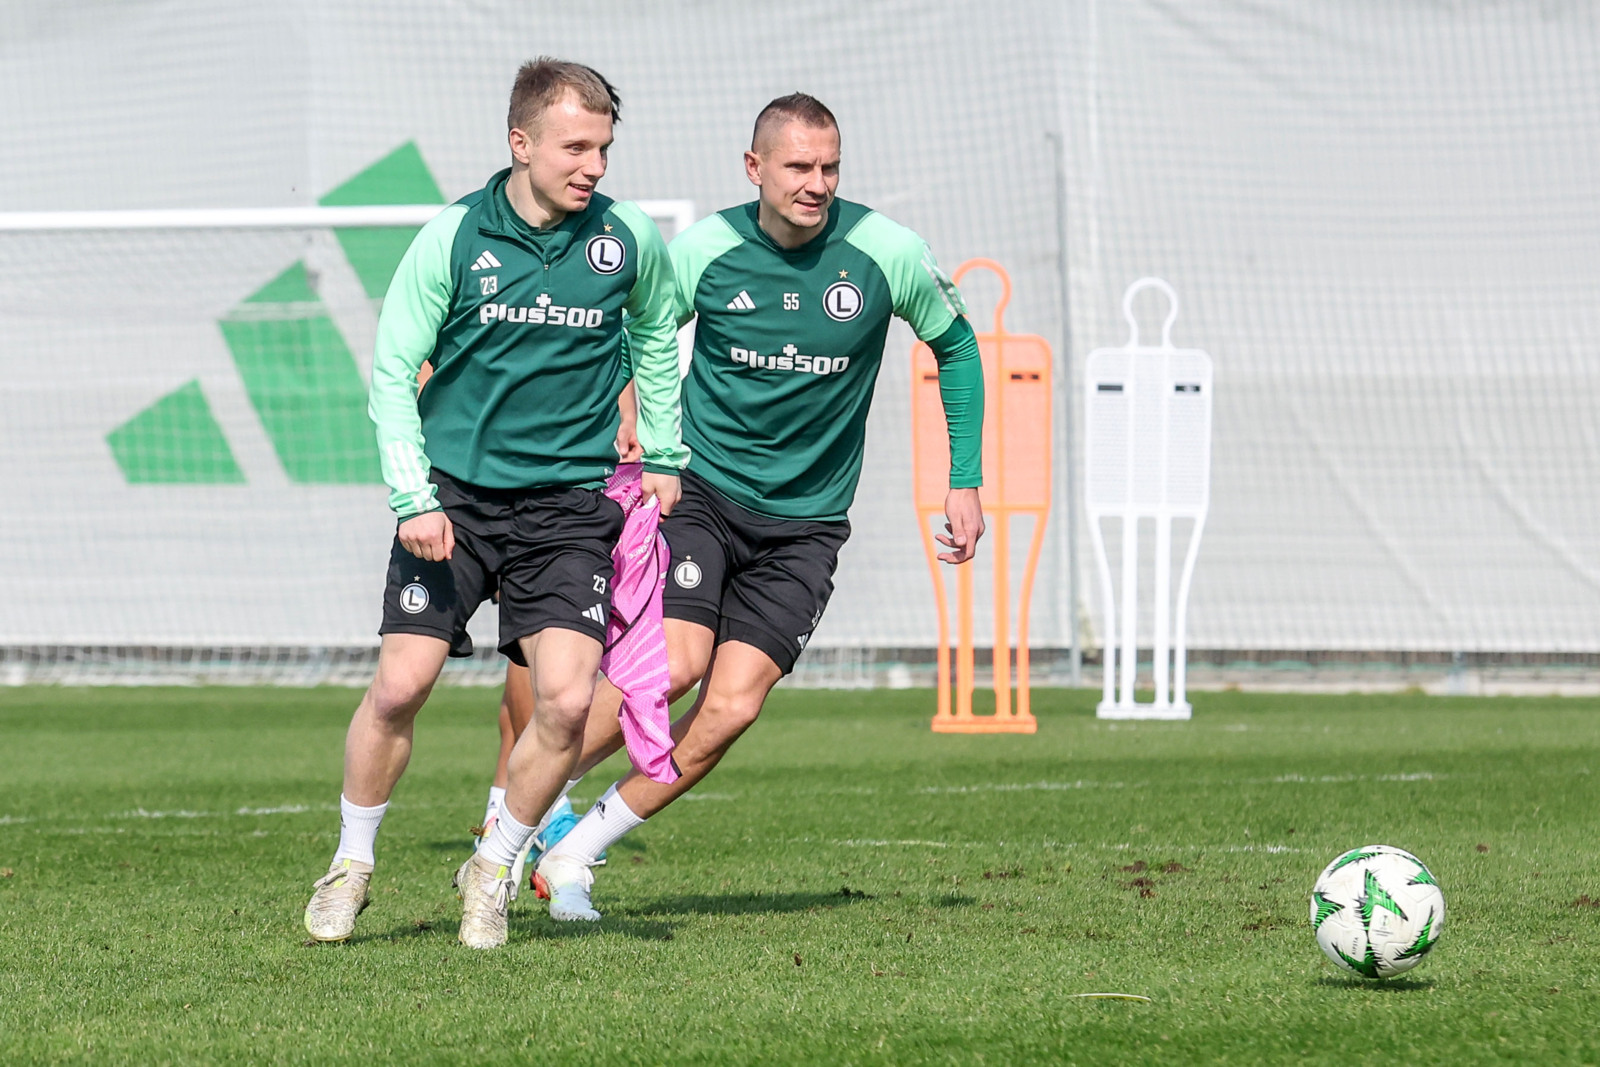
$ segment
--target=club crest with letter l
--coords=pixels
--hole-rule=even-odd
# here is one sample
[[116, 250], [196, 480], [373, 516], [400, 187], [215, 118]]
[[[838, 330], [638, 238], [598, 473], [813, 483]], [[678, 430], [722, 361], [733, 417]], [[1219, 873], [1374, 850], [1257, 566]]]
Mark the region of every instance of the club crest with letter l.
[[423, 611], [429, 604], [429, 594], [425, 586], [419, 582], [413, 581], [402, 589], [399, 598], [400, 607], [409, 614], [417, 614]]
[[605, 233], [590, 238], [586, 245], [585, 251], [587, 262], [596, 273], [603, 275], [617, 274], [624, 266], [626, 258], [626, 247], [619, 238]]
[[864, 305], [864, 298], [861, 290], [853, 283], [846, 281], [838, 281], [828, 287], [823, 294], [823, 307], [828, 316], [836, 321], [843, 322], [850, 321], [860, 314]]

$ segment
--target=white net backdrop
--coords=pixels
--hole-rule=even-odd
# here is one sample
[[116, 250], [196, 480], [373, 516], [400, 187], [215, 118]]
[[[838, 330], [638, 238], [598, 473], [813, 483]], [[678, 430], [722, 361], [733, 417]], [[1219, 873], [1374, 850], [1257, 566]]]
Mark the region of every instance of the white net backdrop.
[[1595, 8], [1409, 4], [1179, 5], [1147, 3], [1074, 8], [1074, 119], [1074, 335], [1083, 343], [1116, 330], [1115, 299], [1126, 279], [1145, 269], [1170, 279], [1184, 295], [1183, 341], [1211, 350], [1217, 365], [1214, 505], [1195, 585], [1191, 629], [1196, 647], [1321, 649], [1595, 650], [1600, 642], [1600, 458], [1595, 427], [1600, 408], [1599, 317], [1587, 296], [1600, 276], [1600, 211], [1593, 195], [1600, 154], [1584, 131], [1600, 119]]
[[[1118, 302], [1130, 279], [1160, 274], [1184, 297], [1174, 343], [1211, 352], [1217, 377], [1212, 509], [1189, 608], [1191, 648], [1600, 652], [1600, 315], [1593, 296], [1600, 278], [1600, 17], [1591, 6], [1120, 2], [850, 5], [782, 12], [737, 2], [588, 4], [580, 17], [549, 4], [287, 3], [261, 8], [29, 0], [0, 9], [0, 211], [313, 205], [408, 144], [445, 200], [468, 192], [502, 164], [505, 97], [516, 63], [542, 51], [591, 62], [620, 85], [626, 104], [606, 191], [621, 198], [690, 198], [702, 213], [750, 198], [739, 161], [755, 111], [770, 97], [802, 87], [828, 102], [844, 124], [842, 191], [919, 230], [948, 269], [978, 254], [1003, 262], [1016, 284], [1006, 324], [1057, 344], [1058, 415], [1074, 413], [1067, 359], [1123, 339]], [[324, 231], [0, 235], [0, 588], [0, 645], [370, 646], [390, 521], [358, 460], [306, 458], [331, 443], [314, 434], [284, 448], [317, 413], [276, 414], [224, 320], [290, 318], [341, 381], [366, 374], [374, 319], [370, 284], [347, 246]], [[934, 642], [933, 606], [909, 497], [908, 332], [896, 326], [879, 386], [855, 528], [816, 647], [926, 648]], [[1035, 597], [1035, 645], [1098, 644], [1098, 609], [1086, 550], [1078, 605], [1071, 603], [1064, 498], [1059, 493]], [[149, 428], [173, 427], [211, 466], [163, 459]], [[996, 294], [981, 281], [967, 293], [981, 330]], [[256, 298], [297, 262], [306, 280]], [[1069, 443], [1061, 434], [1056, 467], [1064, 491]], [[1071, 313], [1063, 319], [1062, 241]]]

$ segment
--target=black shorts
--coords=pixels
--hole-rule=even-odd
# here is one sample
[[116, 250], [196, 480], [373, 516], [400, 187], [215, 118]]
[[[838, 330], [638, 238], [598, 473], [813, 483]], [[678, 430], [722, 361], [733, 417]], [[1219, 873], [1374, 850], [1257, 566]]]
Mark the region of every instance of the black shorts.
[[451, 560], [431, 563], [413, 556], [396, 538], [392, 547], [380, 634], [411, 633], [438, 637], [450, 643], [452, 656], [471, 656], [474, 647], [465, 627], [480, 605], [499, 591], [499, 650], [518, 665], [526, 665], [518, 640], [551, 627], [578, 631], [603, 642], [611, 603], [612, 551], [625, 523], [621, 507], [598, 490], [575, 488], [502, 490], [471, 486], [436, 470], [429, 476], [438, 488], [438, 499], [454, 529], [455, 547]]
[[728, 499], [701, 479], [685, 471], [681, 478], [682, 496], [670, 516], [663, 520], [662, 529], [671, 549], [671, 568], [664, 592], [664, 616], [706, 626], [717, 634], [717, 644], [734, 639], [760, 648], [788, 675], [820, 620], [830, 596], [838, 552], [851, 533], [848, 521], [791, 520], [761, 516]]

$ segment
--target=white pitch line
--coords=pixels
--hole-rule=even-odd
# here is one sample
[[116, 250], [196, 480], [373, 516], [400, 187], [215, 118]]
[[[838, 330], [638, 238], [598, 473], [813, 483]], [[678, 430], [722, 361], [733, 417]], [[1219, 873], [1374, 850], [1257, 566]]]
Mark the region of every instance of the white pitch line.
[[1080, 780], [1072, 782], [997, 783], [984, 783], [966, 786], [926, 787], [915, 790], [916, 794], [929, 795], [964, 794], [990, 792], [1045, 791], [1066, 791], [1099, 788], [1116, 789], [1127, 788], [1126, 783], [1118, 782], [1105, 783]]
[[1143, 1002], [1153, 1002], [1150, 997], [1136, 994], [1107, 992], [1087, 992], [1067, 995], [1069, 999], [1108, 999]]
[[[1212, 780], [1196, 779], [1184, 783], [1196, 786], [1219, 786], [1277, 784], [1339, 784], [1365, 781], [1386, 782], [1415, 782], [1440, 780], [1448, 776], [1425, 771], [1383, 775], [1366, 775], [1310, 776], [1287, 774], [1268, 778]], [[916, 795], [958, 795], [997, 792], [1049, 791], [1071, 791], [1087, 789], [1130, 789], [1130, 783], [1077, 780], [1069, 782], [995, 783], [979, 783], [957, 786], [926, 786], [911, 791]], [[1132, 788], [1145, 788], [1149, 783], [1132, 783]]]
[[1210, 844], [1153, 844], [1141, 842], [1091, 845], [1081, 846], [1088, 849], [1102, 849], [1114, 851], [1133, 851], [1159, 855], [1179, 852], [1202, 853], [1243, 853], [1290, 854], [1306, 853], [1313, 850], [1283, 845], [1265, 844], [1226, 845]]
[[1211, 851], [1220, 851], [1230, 853], [1244, 853], [1263, 852], [1271, 854], [1296, 854], [1311, 851], [1309, 850], [1280, 845], [1245, 845], [1211, 849]]
[[182, 818], [187, 819], [217, 817], [223, 813], [213, 812], [182, 810], [164, 811], [146, 811], [143, 807], [113, 815], [112, 818], [144, 818], [149, 819]]
[[[1163, 844], [1120, 842], [1087, 843], [1047, 841], [1041, 843], [997, 841], [967, 842], [948, 842], [919, 839], [837, 839], [824, 842], [832, 846], [880, 848], [894, 847], [955, 848], [963, 849], [982, 848], [990, 849], [1041, 848], [1053, 850], [1080, 849], [1119, 852], [1137, 851], [1157, 855], [1167, 855], [1179, 853], [1235, 853], [1298, 854], [1313, 851], [1284, 845], [1266, 844], [1223, 845], [1215, 844]], [[813, 844], [812, 838], [800, 838], [796, 843]]]
[[1362, 781], [1397, 782], [1432, 781], [1447, 777], [1429, 772], [1416, 772], [1386, 775], [1333, 775], [1311, 777], [1295, 774], [1282, 775], [1267, 779], [1250, 779], [1245, 784], [1341, 784]]
[[314, 808], [306, 805], [288, 804], [282, 805], [255, 807], [243, 806], [232, 812], [220, 811], [195, 811], [186, 809], [149, 811], [142, 807], [108, 816], [115, 819], [134, 818], [158, 819], [175, 818], [185, 819], [249, 817], [285, 814], [298, 814], [314, 811], [337, 811], [337, 807], [330, 805], [321, 805]]

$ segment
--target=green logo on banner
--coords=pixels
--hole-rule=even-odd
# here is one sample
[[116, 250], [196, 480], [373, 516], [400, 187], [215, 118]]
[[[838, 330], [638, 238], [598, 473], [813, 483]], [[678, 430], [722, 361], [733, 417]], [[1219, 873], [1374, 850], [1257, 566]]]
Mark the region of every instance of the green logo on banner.
[[196, 379], [191, 380], [143, 410], [108, 435], [107, 441], [129, 484], [238, 484], [246, 481]]
[[[374, 484], [382, 481], [374, 434], [366, 412], [367, 392], [352, 353], [311, 284], [303, 262], [296, 262], [223, 317], [218, 324], [252, 405], [290, 480], [300, 484]], [[107, 435], [107, 440], [128, 484], [239, 484], [245, 479], [197, 381], [190, 381], [147, 407]], [[319, 203], [326, 206], [445, 202], [415, 145], [407, 143], [328, 193]], [[417, 228], [399, 227], [374, 229], [335, 229], [336, 237], [369, 298], [380, 300]]]

